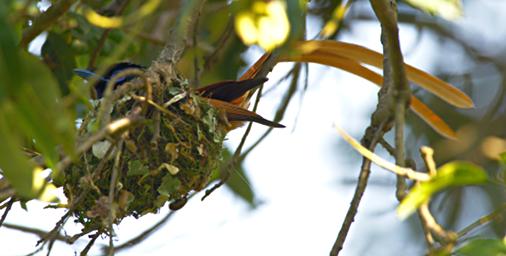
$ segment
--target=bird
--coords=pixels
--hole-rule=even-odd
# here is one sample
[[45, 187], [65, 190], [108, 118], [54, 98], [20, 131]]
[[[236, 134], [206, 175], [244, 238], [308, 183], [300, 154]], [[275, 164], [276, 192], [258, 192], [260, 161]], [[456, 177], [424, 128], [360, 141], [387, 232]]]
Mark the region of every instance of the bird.
[[[102, 98], [107, 86], [108, 82], [117, 74], [128, 69], [136, 69], [145, 70], [145, 67], [140, 65], [128, 62], [120, 62], [113, 65], [107, 70], [103, 76], [99, 76], [97, 73], [92, 70], [84, 69], [74, 69], [74, 73], [83, 78], [87, 80], [96, 79], [96, 82], [94, 86], [94, 90], [97, 98], [99, 99]], [[138, 76], [132, 75], [125, 75], [127, 76], [117, 78], [114, 85], [114, 89], [123, 84], [137, 77]]]
[[[255, 78], [240, 80], [228, 80], [215, 83], [199, 88], [195, 90], [196, 95], [204, 98], [215, 108], [224, 112], [230, 125], [230, 130], [240, 127], [245, 122], [255, 122], [267, 126], [275, 128], [284, 128], [285, 126], [276, 122], [268, 120], [256, 113], [247, 109], [249, 97], [245, 97], [250, 91], [266, 82], [268, 80], [265, 76], [261, 78]], [[108, 82], [117, 74], [128, 69], [132, 69], [147, 70], [144, 66], [128, 62], [120, 62], [109, 67], [102, 77], [92, 70], [84, 69], [74, 69], [75, 74], [86, 80], [96, 79], [96, 81], [93, 87], [96, 93], [96, 98], [99, 99], [103, 97]], [[125, 75], [127, 76], [117, 78], [114, 85], [114, 89], [134, 79], [137, 75]]]

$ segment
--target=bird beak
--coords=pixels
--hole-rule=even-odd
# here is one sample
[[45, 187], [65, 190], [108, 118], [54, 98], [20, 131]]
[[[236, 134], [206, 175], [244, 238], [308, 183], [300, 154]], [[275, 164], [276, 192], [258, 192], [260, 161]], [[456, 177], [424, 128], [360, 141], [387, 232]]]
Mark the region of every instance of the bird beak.
[[90, 80], [94, 79], [103, 81], [107, 82], [108, 80], [98, 75], [94, 72], [89, 70], [83, 69], [73, 69], [74, 73], [80, 77], [86, 80]]

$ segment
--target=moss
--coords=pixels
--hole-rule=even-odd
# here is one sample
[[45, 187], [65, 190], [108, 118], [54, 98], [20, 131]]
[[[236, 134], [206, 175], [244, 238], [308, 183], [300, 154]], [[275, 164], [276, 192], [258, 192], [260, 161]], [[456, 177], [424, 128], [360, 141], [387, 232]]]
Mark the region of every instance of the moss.
[[[114, 220], [117, 224], [126, 216], [138, 217], [149, 212], [156, 212], [167, 202], [174, 202], [178, 209], [186, 201], [186, 197], [190, 192], [202, 190], [208, 183], [212, 172], [217, 166], [221, 158], [222, 145], [226, 131], [225, 126], [226, 122], [222, 120], [222, 114], [208, 104], [206, 100], [190, 93], [186, 85], [173, 82], [166, 86], [156, 103], [161, 106], [172, 99], [179, 99], [181, 95], [187, 95], [166, 108], [173, 114], [161, 113], [159, 123], [154, 119], [156, 108], [150, 106], [145, 112], [145, 121], [121, 134], [123, 145], [118, 168], [118, 178], [113, 205], [108, 204], [109, 189], [114, 162], [114, 157], [117, 153], [119, 137], [110, 139], [111, 143], [96, 144], [93, 149], [82, 155], [79, 161], [71, 166], [65, 173], [64, 190], [71, 203], [82, 195], [73, 212], [77, 221], [85, 225], [85, 229], [100, 229], [106, 226], [108, 215], [113, 206]], [[114, 106], [111, 116], [113, 120], [127, 116], [132, 109], [140, 104], [131, 99], [118, 101]], [[93, 121], [98, 111], [98, 107], [86, 117]], [[160, 135], [155, 143], [151, 143], [156, 133], [158, 123]], [[91, 135], [93, 129], [89, 128], [87, 136]]]

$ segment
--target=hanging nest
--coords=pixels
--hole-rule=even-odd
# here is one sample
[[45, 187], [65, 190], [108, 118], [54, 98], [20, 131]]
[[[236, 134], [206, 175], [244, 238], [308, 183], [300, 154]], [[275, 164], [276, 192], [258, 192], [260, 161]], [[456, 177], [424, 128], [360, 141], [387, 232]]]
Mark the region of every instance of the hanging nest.
[[[187, 84], [180, 79], [170, 79], [158, 74], [157, 86], [153, 88], [145, 87], [115, 101], [109, 108], [109, 120], [119, 120], [132, 114], [135, 109], [141, 109], [141, 118], [139, 122], [96, 143], [64, 172], [64, 192], [69, 200], [70, 208], [77, 220], [85, 226], [85, 230], [101, 229], [111, 223], [119, 223], [124, 217], [131, 216], [138, 217], [148, 213], [156, 212], [168, 201], [172, 210], [183, 206], [189, 193], [202, 190], [210, 182], [221, 159], [222, 146], [228, 123], [224, 115], [208, 104], [207, 100], [196, 95], [190, 91]], [[99, 120], [105, 98], [84, 118], [83, 138], [90, 138], [100, 130]], [[154, 97], [149, 101], [145, 99], [152, 89]], [[113, 203], [109, 204], [111, 187]]]

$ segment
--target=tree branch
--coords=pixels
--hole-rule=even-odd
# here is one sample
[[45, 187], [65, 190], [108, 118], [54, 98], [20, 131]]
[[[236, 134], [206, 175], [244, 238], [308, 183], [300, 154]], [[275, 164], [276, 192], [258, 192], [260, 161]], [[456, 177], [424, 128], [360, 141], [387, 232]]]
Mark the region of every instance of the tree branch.
[[[391, 129], [392, 116], [395, 114], [396, 141], [395, 150], [396, 162], [398, 166], [405, 166], [404, 143], [404, 136], [405, 110], [409, 103], [410, 92], [404, 71], [402, 54], [400, 50], [400, 45], [398, 35], [396, 12], [396, 5], [395, 1], [383, 0], [371, 0], [371, 5], [377, 17], [381, 24], [382, 32], [382, 39], [384, 55], [384, 84], [378, 94], [379, 101], [376, 109], [371, 118], [371, 124], [367, 130], [362, 140], [362, 144], [373, 153], [377, 144], [386, 132]], [[370, 172], [370, 167], [371, 161], [364, 157], [358, 183], [350, 206], [338, 236], [332, 248], [330, 255], [338, 255], [343, 245], [352, 222], [356, 214], [362, 196], [365, 190]], [[398, 174], [397, 193], [397, 197], [400, 198], [404, 196], [406, 186], [403, 177]]]
[[[428, 200], [419, 207], [418, 212], [425, 234], [429, 249], [432, 249], [434, 240], [433, 242], [432, 236], [434, 236], [438, 241], [442, 241], [444, 243], [453, 243], [457, 238], [457, 234], [454, 232], [445, 230], [436, 220], [430, 211], [429, 202]], [[434, 150], [431, 148], [423, 146], [420, 150], [423, 159], [430, 176], [432, 177], [436, 175], [436, 165], [433, 156]]]
[[503, 204], [503, 205], [491, 213], [480, 218], [474, 222], [464, 228], [458, 232], [457, 231], [457, 236], [460, 238], [466, 235], [471, 231], [476, 228], [489, 222], [495, 219], [501, 218], [506, 211], [506, 204]]
[[[161, 220], [151, 227], [138, 235], [122, 244], [115, 246], [114, 249], [115, 252], [118, 252], [122, 250], [127, 249], [138, 244], [143, 241], [156, 231], [161, 227], [168, 221], [169, 221], [176, 211], [171, 211], [166, 215], [161, 219]], [[102, 251], [105, 253], [107, 248], [106, 246]]]
[[[338, 236], [331, 250], [330, 256], [337, 256], [342, 249], [351, 225], [355, 219], [361, 199], [365, 191], [370, 173], [371, 164], [371, 160], [364, 157], [363, 159], [358, 181], [351, 203], [339, 232]], [[387, 119], [377, 126], [377, 127], [372, 124], [368, 127], [362, 139], [362, 144], [367, 147], [370, 151], [374, 150], [379, 141], [383, 136], [385, 132], [385, 127], [388, 126], [389, 120]], [[380, 110], [376, 109], [375, 113]]]
[[[4, 223], [3, 226], [7, 228], [32, 234], [36, 235], [40, 238], [43, 239], [49, 236], [51, 232], [49, 232], [39, 229], [17, 225], [16, 224]], [[58, 234], [53, 238], [57, 240], [64, 242], [68, 244], [71, 244], [84, 234], [80, 233], [74, 236], [66, 236], [59, 234]]]
[[187, 12], [184, 7], [181, 10], [180, 15], [177, 19], [178, 21], [167, 42], [164, 48], [160, 54], [157, 61], [163, 63], [170, 63], [174, 64], [178, 62], [187, 46], [187, 43], [192, 36], [192, 34], [195, 30], [197, 25], [198, 18], [201, 13], [206, 2], [206, 0], [187, 1], [183, 6], [189, 8]]
[[6, 208], [0, 219], [0, 227], [2, 226], [7, 216], [10, 211], [12, 206], [15, 201], [14, 197], [13, 199], [12, 197], [6, 205]]
[[[388, 94], [392, 95], [393, 99], [395, 126], [395, 152], [396, 165], [404, 167], [405, 165], [404, 132], [406, 108], [409, 106], [409, 100], [411, 95], [404, 69], [404, 63], [399, 40], [399, 33], [397, 23], [397, 9], [395, 0], [370, 0], [371, 4], [378, 19], [381, 24], [382, 32], [382, 38], [384, 58], [384, 84], [390, 84]], [[397, 176], [397, 190], [396, 194], [398, 199], [402, 200], [406, 193], [406, 187], [405, 180], [402, 176]]]

